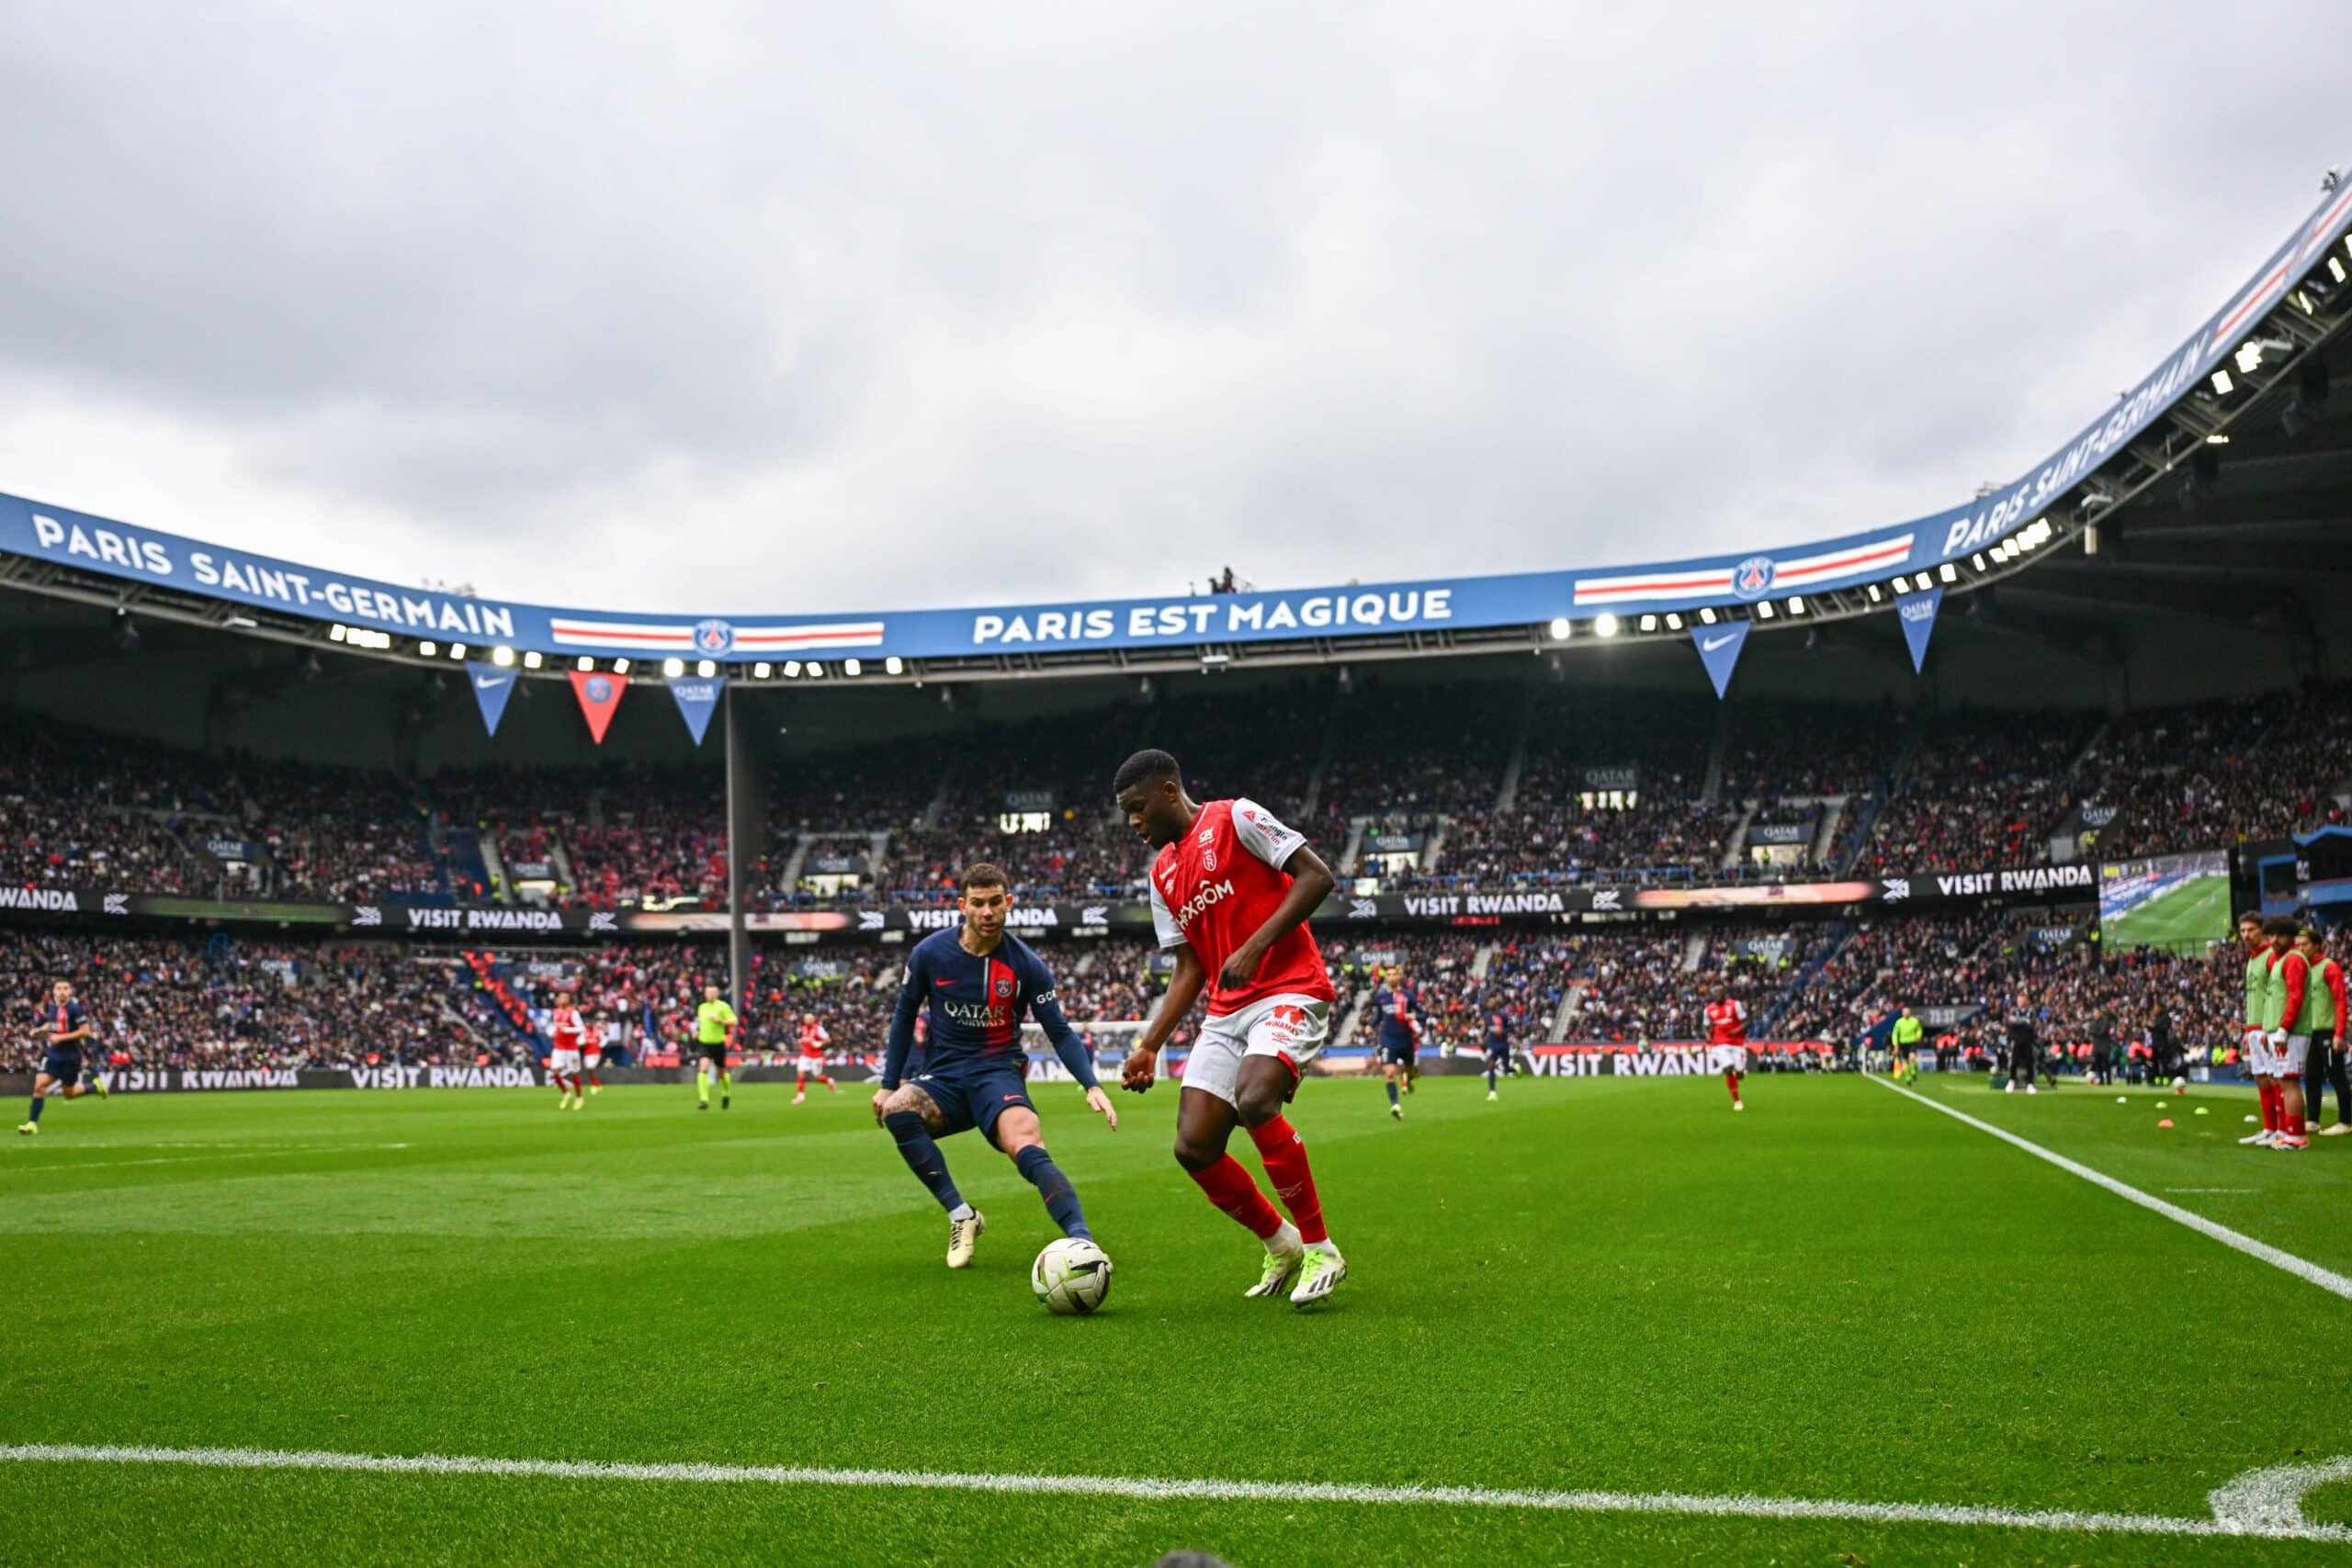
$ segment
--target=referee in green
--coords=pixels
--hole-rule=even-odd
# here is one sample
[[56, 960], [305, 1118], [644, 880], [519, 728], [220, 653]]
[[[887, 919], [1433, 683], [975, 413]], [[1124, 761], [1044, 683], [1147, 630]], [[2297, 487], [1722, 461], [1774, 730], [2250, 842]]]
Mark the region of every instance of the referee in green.
[[1917, 1079], [1916, 1051], [1924, 1037], [1924, 1025], [1906, 1004], [1901, 1010], [1892, 1027], [1893, 1072], [1896, 1081], [1907, 1083]]
[[721, 997], [720, 987], [715, 983], [705, 987], [705, 998], [696, 1010], [695, 1024], [696, 1046], [701, 1059], [697, 1066], [698, 1111], [709, 1111], [712, 1082], [715, 1077], [720, 1092], [720, 1110], [728, 1110], [731, 1098], [731, 1077], [728, 1065], [728, 1051], [738, 1024], [738, 1014]]

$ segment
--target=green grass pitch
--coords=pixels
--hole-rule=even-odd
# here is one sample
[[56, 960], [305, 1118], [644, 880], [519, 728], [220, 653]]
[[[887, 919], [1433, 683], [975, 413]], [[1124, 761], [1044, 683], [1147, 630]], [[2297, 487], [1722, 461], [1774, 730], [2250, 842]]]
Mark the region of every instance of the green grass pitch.
[[2194, 942], [2217, 940], [2228, 934], [2230, 915], [2228, 877], [2205, 875], [2188, 881], [2153, 898], [2103, 926], [2102, 941], [2112, 949], [2141, 945], [2173, 946]]
[[[1118, 1269], [1103, 1315], [1052, 1319], [1028, 1295], [1026, 1264], [1050, 1231], [1032, 1190], [971, 1135], [943, 1146], [991, 1226], [971, 1271], [944, 1269], [944, 1224], [852, 1089], [794, 1110], [780, 1089], [750, 1085], [729, 1112], [695, 1113], [691, 1089], [611, 1089], [577, 1116], [528, 1091], [132, 1096], [53, 1106], [40, 1135], [0, 1147], [0, 1299], [14, 1342], [0, 1378], [0, 1444], [96, 1444], [1682, 1494], [2209, 1517], [2207, 1494], [2249, 1471], [2352, 1453], [2351, 1303], [1860, 1078], [1755, 1077], [1738, 1116], [1716, 1079], [1516, 1080], [1489, 1106], [1482, 1080], [1428, 1078], [1396, 1125], [1374, 1083], [1311, 1080], [1295, 1109], [1352, 1278], [1323, 1312], [1242, 1300], [1256, 1247], [1205, 1202], [1169, 1158], [1174, 1097], [1117, 1097], [1125, 1124], [1108, 1133], [1059, 1085], [1038, 1090], [1048, 1137]], [[0, 1461], [0, 1562], [823, 1562], [1137, 1563], [1188, 1547], [1238, 1563], [1836, 1562], [2352, 1562], [2352, 1544], [2137, 1536], [1894, 1520], [1781, 1519], [1448, 1505], [1011, 1495], [927, 1488], [211, 1470], [153, 1464]], [[2235, 1148], [2248, 1097], [2064, 1090], [2030, 1099], [1929, 1077], [1925, 1093], [2330, 1269], [2352, 1272], [2352, 1137], [2290, 1156]], [[2312, 1519], [2352, 1523], [2348, 1483], [2305, 1499]]]

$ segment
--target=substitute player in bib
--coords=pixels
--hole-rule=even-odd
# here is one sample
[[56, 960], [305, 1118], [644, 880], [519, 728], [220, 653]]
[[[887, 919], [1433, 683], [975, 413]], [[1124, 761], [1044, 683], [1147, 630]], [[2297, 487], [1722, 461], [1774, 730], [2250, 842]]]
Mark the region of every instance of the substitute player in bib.
[[1709, 1067], [1723, 1074], [1735, 1112], [1744, 1111], [1742, 1086], [1747, 1065], [1747, 1011], [1744, 1002], [1726, 990], [1702, 1010], [1709, 1033]]
[[831, 1038], [815, 1013], [806, 1013], [798, 1029], [796, 1092], [792, 1105], [805, 1103], [807, 1084], [812, 1077], [823, 1084], [831, 1092], [838, 1094], [839, 1089], [833, 1078], [827, 1074], [824, 1050]]
[[714, 1079], [720, 1090], [720, 1110], [725, 1111], [731, 1105], [731, 1074], [729, 1068], [729, 1048], [738, 1028], [738, 1016], [729, 1003], [722, 998], [719, 986], [711, 984], [705, 987], [705, 999], [697, 1008], [695, 1025], [696, 1048], [699, 1054], [696, 1077], [699, 1111], [707, 1111]]
[[[2314, 1023], [2306, 1071], [2307, 1114], [2312, 1132], [2321, 1135], [2341, 1135], [2352, 1129], [2352, 1075], [2347, 1075], [2345, 1043], [2347, 1012], [2346, 985], [2342, 965], [2326, 953], [2322, 935], [2315, 927], [2305, 926], [2297, 933], [2296, 943], [2310, 967]], [[2337, 1121], [2321, 1130], [2325, 1089], [2330, 1083], [2335, 1088]]]
[[[871, 1101], [876, 1122], [891, 1133], [907, 1165], [949, 1214], [948, 1268], [967, 1268], [986, 1222], [955, 1188], [935, 1139], [977, 1127], [1036, 1189], [1051, 1218], [1068, 1235], [1091, 1240], [1079, 1199], [1043, 1145], [1039, 1118], [1024, 1089], [1027, 1060], [1019, 1040], [1023, 1013], [1036, 1020], [1060, 1060], [1084, 1089], [1085, 1103], [1116, 1131], [1118, 1117], [1097, 1078], [1090, 1051], [1070, 1029], [1060, 1010], [1050, 976], [1034, 950], [1003, 930], [1012, 902], [1005, 873], [992, 864], [967, 866], [961, 878], [962, 925], [927, 936], [910, 955], [890, 1027], [881, 1086]], [[921, 1073], [903, 1078], [919, 1017], [930, 1018], [927, 1052]]]
[[561, 1091], [558, 1110], [584, 1109], [583, 1053], [586, 1026], [572, 997], [567, 994], [560, 997], [550, 1014], [549, 1026], [551, 1043], [549, 1072]]
[[2296, 946], [2297, 924], [2291, 918], [2275, 917], [2265, 922], [2271, 972], [2264, 1021], [2280, 1100], [2279, 1131], [2271, 1146], [2285, 1152], [2308, 1148], [2302, 1083], [2313, 1032], [2317, 1025], [2317, 1009], [2308, 959]]
[[2267, 1021], [2272, 976], [2268, 938], [2262, 915], [2250, 909], [2238, 915], [2236, 925], [2246, 956], [2244, 1021], [2241, 1045], [2247, 1070], [2256, 1080], [2262, 1130], [2238, 1140], [2242, 1145], [2267, 1147], [2278, 1140], [2282, 1108], [2269, 1042]]
[[53, 983], [51, 998], [44, 1011], [44, 1030], [39, 1036], [46, 1046], [42, 1064], [35, 1076], [27, 1122], [17, 1130], [22, 1135], [37, 1135], [47, 1100], [53, 1094], [67, 1100], [92, 1093], [104, 1100], [108, 1092], [103, 1074], [91, 1073], [89, 1084], [84, 1084], [84, 1047], [94, 1036], [94, 1030], [69, 981], [60, 979]]
[[[1260, 1237], [1268, 1252], [1261, 1275], [1245, 1295], [1270, 1298], [1296, 1278], [1289, 1298], [1298, 1307], [1322, 1301], [1346, 1277], [1346, 1263], [1327, 1232], [1305, 1145], [1283, 1113], [1304, 1066], [1323, 1046], [1335, 993], [1306, 919], [1335, 886], [1329, 868], [1299, 835], [1247, 798], [1196, 804], [1186, 793], [1176, 759], [1153, 749], [1133, 754], [1114, 774], [1114, 792], [1125, 820], [1159, 852], [1148, 880], [1159, 946], [1175, 951], [1176, 967], [1162, 1001], [1124, 1066], [1124, 1087], [1143, 1093], [1154, 1082], [1157, 1054], [1206, 988], [1205, 1014], [1182, 1076], [1175, 1156], [1216, 1206]], [[1293, 1220], [1284, 1222], [1227, 1146], [1237, 1122], [1247, 1129]]]

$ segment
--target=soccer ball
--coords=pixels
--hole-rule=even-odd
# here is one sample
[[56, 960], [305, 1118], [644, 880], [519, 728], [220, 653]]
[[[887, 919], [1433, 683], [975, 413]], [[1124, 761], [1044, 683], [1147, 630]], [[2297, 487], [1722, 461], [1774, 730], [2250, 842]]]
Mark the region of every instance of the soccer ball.
[[1038, 1300], [1053, 1314], [1065, 1315], [1091, 1314], [1101, 1306], [1110, 1289], [1114, 1265], [1105, 1253], [1091, 1241], [1065, 1236], [1050, 1243], [1039, 1253], [1032, 1268], [1032, 1286]]

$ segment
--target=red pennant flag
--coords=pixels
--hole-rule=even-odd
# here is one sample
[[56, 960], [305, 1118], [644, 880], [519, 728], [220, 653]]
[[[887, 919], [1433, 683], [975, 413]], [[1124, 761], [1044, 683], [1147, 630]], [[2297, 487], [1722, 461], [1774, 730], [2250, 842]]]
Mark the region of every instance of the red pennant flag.
[[625, 674], [593, 672], [574, 671], [569, 675], [594, 741], [601, 746], [628, 679]]

